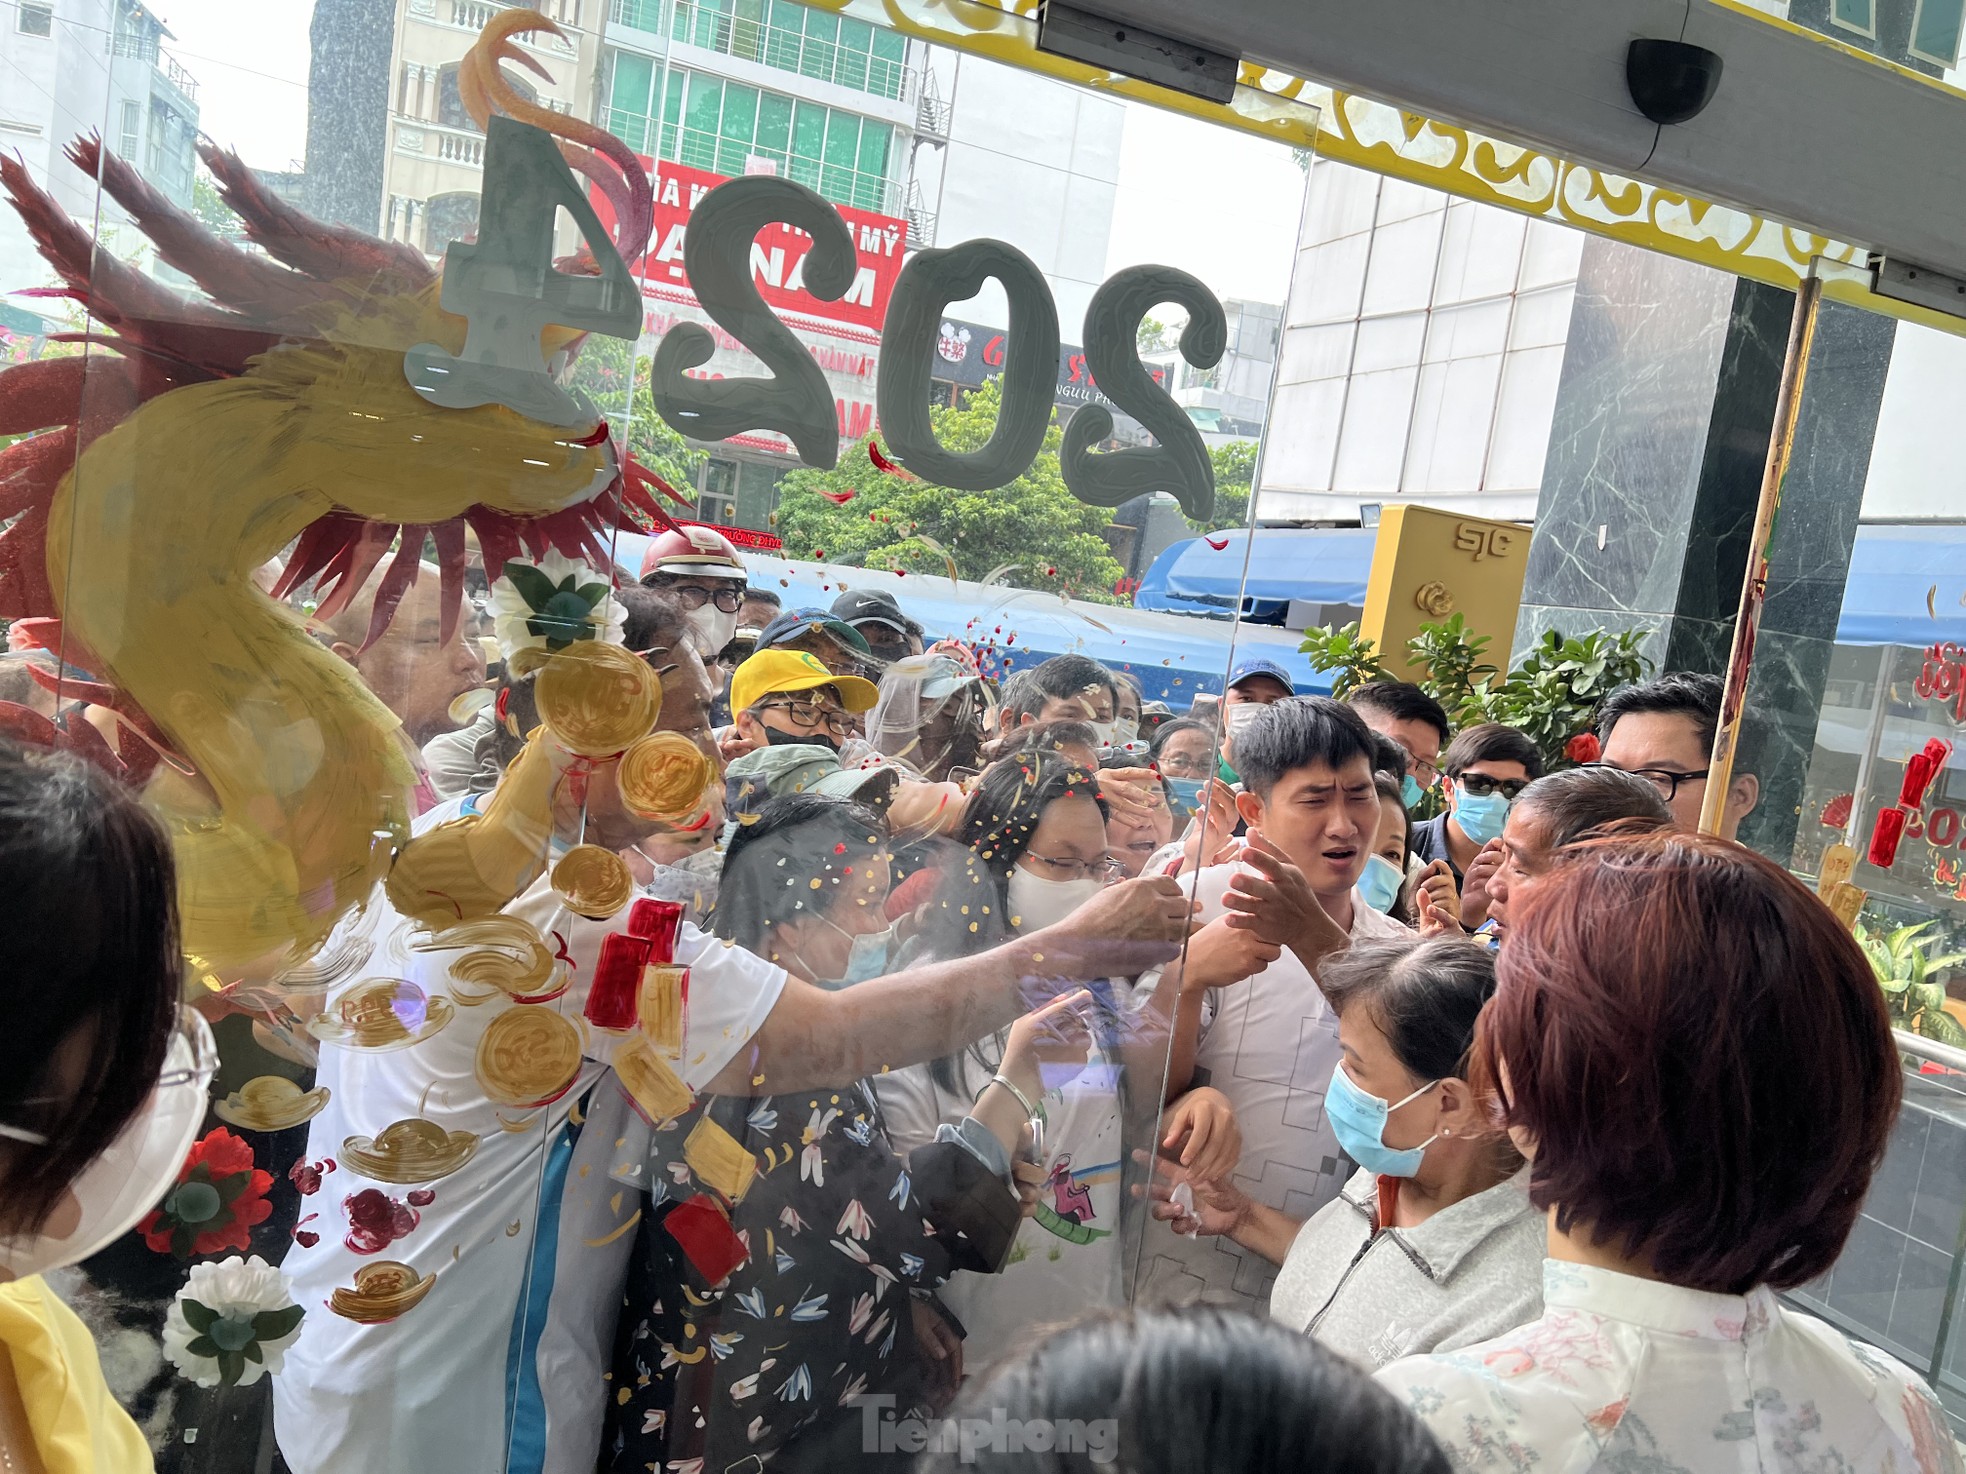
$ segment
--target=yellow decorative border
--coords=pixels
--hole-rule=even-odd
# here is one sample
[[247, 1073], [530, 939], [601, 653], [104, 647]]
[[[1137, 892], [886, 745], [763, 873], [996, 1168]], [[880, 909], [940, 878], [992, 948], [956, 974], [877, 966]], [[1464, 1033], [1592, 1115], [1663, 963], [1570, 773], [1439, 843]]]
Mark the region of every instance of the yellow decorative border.
[[[904, 35], [1264, 137], [1335, 161], [1793, 290], [1815, 264], [1829, 298], [1966, 337], [1966, 321], [1878, 296], [1869, 289], [1866, 245], [1838, 241], [1667, 188], [1603, 171], [1255, 63], [1243, 62], [1234, 101], [1220, 105], [1037, 50], [1036, 0], [800, 0], [805, 4], [887, 26]], [[1853, 55], [1928, 85], [1950, 88], [1876, 57], [1852, 51]], [[1825, 45], [1840, 46], [1833, 38], [1798, 31]], [[1772, 25], [1776, 20], [1738, 6]]]

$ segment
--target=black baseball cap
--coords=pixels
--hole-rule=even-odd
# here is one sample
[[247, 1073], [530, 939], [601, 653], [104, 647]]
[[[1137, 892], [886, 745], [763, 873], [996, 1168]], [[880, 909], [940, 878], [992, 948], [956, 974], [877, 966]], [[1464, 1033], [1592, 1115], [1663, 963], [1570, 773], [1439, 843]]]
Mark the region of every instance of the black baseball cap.
[[832, 616], [857, 628], [865, 623], [881, 623], [889, 625], [898, 633], [906, 633], [907, 622], [892, 594], [883, 591], [851, 590], [840, 595], [831, 606]]

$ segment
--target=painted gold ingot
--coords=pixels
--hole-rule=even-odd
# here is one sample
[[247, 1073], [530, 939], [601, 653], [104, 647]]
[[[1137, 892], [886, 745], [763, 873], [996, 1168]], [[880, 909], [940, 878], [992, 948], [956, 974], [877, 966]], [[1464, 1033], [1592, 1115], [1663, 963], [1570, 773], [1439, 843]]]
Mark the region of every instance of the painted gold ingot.
[[353, 1288], [338, 1287], [331, 1292], [329, 1304], [335, 1314], [360, 1323], [377, 1324], [394, 1320], [419, 1304], [435, 1285], [436, 1273], [421, 1276], [410, 1266], [396, 1261], [382, 1260], [360, 1266], [355, 1271]]
[[588, 639], [553, 655], [536, 677], [535, 698], [541, 720], [555, 739], [573, 752], [595, 759], [615, 755], [652, 730], [661, 702], [661, 683], [647, 663], [621, 647]]
[[707, 1115], [701, 1118], [685, 1140], [683, 1153], [685, 1162], [698, 1177], [733, 1203], [741, 1200], [756, 1176], [757, 1166], [756, 1156]]
[[613, 1061], [617, 1076], [642, 1114], [653, 1124], [660, 1125], [680, 1117], [694, 1102], [694, 1092], [658, 1054], [645, 1037], [638, 1034], [630, 1037], [617, 1049]]
[[462, 1168], [475, 1154], [480, 1140], [475, 1133], [448, 1130], [427, 1119], [415, 1117], [394, 1122], [373, 1137], [349, 1136], [343, 1141], [342, 1164], [365, 1177], [398, 1185], [414, 1185], [436, 1181]]
[[677, 822], [692, 818], [701, 810], [705, 794], [715, 779], [711, 762], [691, 741], [674, 732], [654, 732], [633, 743], [622, 756], [617, 771], [617, 784], [624, 806], [641, 817]]
[[429, 998], [419, 986], [404, 979], [378, 978], [358, 983], [340, 998], [332, 1011], [317, 1014], [307, 1023], [308, 1032], [321, 1041], [345, 1047], [378, 1051], [407, 1047], [433, 1035], [449, 1024], [455, 1012], [449, 998]]
[[441, 824], [409, 842], [387, 877], [386, 892], [396, 911], [434, 930], [453, 927], [459, 922], [494, 916], [532, 884], [544, 870], [553, 835], [554, 798], [565, 765], [541, 729], [535, 730], [480, 813]]
[[687, 968], [671, 964], [650, 964], [645, 967], [641, 979], [638, 1004], [639, 1023], [643, 1033], [655, 1049], [671, 1060], [681, 1058], [685, 1033], [684, 998]]
[[412, 942], [413, 949], [426, 952], [455, 951], [462, 953], [449, 965], [453, 995], [462, 1005], [476, 1005], [501, 995], [523, 1002], [545, 1001], [564, 991], [568, 979], [567, 968], [557, 962], [535, 927], [523, 918], [502, 914], [469, 920]]
[[475, 1075], [493, 1104], [529, 1109], [546, 1103], [560, 1096], [577, 1077], [583, 1053], [580, 1032], [570, 1021], [546, 1007], [514, 1005], [492, 1019], [480, 1041], [475, 1060]]
[[295, 1082], [283, 1076], [263, 1075], [251, 1079], [212, 1107], [220, 1119], [243, 1130], [280, 1131], [303, 1124], [319, 1113], [330, 1100], [330, 1090], [324, 1086], [305, 1091]]
[[573, 912], [590, 920], [606, 920], [627, 906], [634, 889], [633, 875], [619, 855], [598, 845], [582, 844], [571, 848], [552, 870], [552, 887]]

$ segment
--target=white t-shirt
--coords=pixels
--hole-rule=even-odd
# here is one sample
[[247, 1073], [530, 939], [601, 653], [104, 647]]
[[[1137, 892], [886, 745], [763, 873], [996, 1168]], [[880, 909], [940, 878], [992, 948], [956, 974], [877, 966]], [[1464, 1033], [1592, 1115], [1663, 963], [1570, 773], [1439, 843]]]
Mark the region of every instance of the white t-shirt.
[[[1262, 972], [1241, 983], [1207, 994], [1193, 1084], [1213, 1086], [1231, 1101], [1243, 1136], [1243, 1155], [1232, 1180], [1254, 1200], [1305, 1220], [1337, 1196], [1355, 1168], [1339, 1147], [1323, 1111], [1324, 1095], [1341, 1056], [1336, 1019], [1309, 972], [1288, 948]], [[1140, 1284], [1148, 1294], [1183, 1297], [1235, 1298], [1260, 1311], [1266, 1302], [1277, 1266], [1221, 1236], [1185, 1239], [1159, 1221], [1148, 1228]], [[1226, 913], [1223, 901], [1237, 866], [1230, 863], [1181, 878], [1180, 885], [1201, 903], [1200, 920], [1212, 921]], [[1350, 935], [1355, 939], [1412, 936], [1411, 930], [1355, 897]]]
[[[615, 1040], [591, 1033], [579, 1080], [560, 1100], [530, 1115], [494, 1108], [473, 1073], [477, 1045], [494, 1016], [515, 1007], [550, 1007], [579, 1025], [601, 940], [621, 922], [590, 922], [566, 912], [544, 876], [506, 910], [525, 918], [574, 963], [570, 991], [548, 1004], [458, 1003], [447, 1026], [409, 1047], [380, 1052], [323, 1045], [317, 1075], [330, 1100], [311, 1125], [307, 1161], [337, 1163], [302, 1207], [301, 1231], [319, 1235], [312, 1247], [298, 1241], [284, 1262], [307, 1320], [275, 1383], [276, 1430], [281, 1451], [296, 1474], [496, 1474], [506, 1468], [508, 1441], [545, 1436], [532, 1367], [517, 1376], [516, 1405], [508, 1405], [508, 1382], [543, 1329], [572, 1155], [568, 1116], [604, 1073]], [[347, 1198], [371, 1187], [405, 1204], [414, 1187], [369, 1181], [344, 1162], [344, 1140], [414, 1116], [478, 1135], [477, 1151], [460, 1170], [422, 1187], [433, 1194], [410, 1233], [369, 1255], [348, 1246]], [[677, 1071], [692, 1088], [702, 1090], [757, 1032], [783, 989], [784, 970], [683, 923], [675, 957], [691, 969], [684, 1049]], [[412, 951], [412, 928], [379, 897], [357, 924], [375, 939], [375, 951], [355, 979], [408, 978], [434, 998], [453, 998], [448, 968], [459, 953]], [[327, 1304], [334, 1288], [352, 1286], [355, 1270], [381, 1259], [400, 1262], [437, 1279], [425, 1298], [393, 1323], [359, 1324], [335, 1314]], [[458, 816], [452, 803], [427, 814], [418, 829]]]

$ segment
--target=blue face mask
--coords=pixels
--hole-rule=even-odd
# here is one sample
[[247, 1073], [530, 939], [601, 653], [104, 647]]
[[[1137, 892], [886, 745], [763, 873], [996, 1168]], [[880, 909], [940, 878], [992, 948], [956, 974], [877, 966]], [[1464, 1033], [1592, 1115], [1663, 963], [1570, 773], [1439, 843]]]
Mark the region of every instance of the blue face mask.
[[1397, 865], [1380, 855], [1368, 855], [1366, 866], [1356, 886], [1359, 896], [1370, 909], [1381, 913], [1388, 912], [1397, 900], [1405, 878]]
[[1169, 777], [1164, 780], [1169, 788], [1172, 800], [1171, 809], [1177, 819], [1189, 817], [1198, 810], [1206, 780], [1175, 778]]
[[[892, 927], [879, 932], [853, 935], [849, 955], [841, 975], [834, 979], [812, 978], [813, 983], [822, 988], [835, 991], [884, 975], [887, 970], [890, 950], [894, 939], [894, 931]], [[821, 916], [820, 920], [845, 935], [844, 929], [827, 917]]]
[[1426, 792], [1410, 772], [1404, 776], [1402, 783], [1402, 801], [1409, 810], [1419, 805]]
[[1325, 1109], [1340, 1148], [1363, 1168], [1381, 1176], [1411, 1177], [1418, 1172], [1425, 1150], [1438, 1136], [1405, 1151], [1391, 1148], [1384, 1143], [1383, 1132], [1389, 1113], [1427, 1093], [1441, 1082], [1432, 1082], [1392, 1105], [1368, 1093], [1353, 1082], [1341, 1064], [1335, 1071], [1325, 1098]]
[[1476, 845], [1483, 845], [1501, 836], [1512, 801], [1498, 791], [1485, 795], [1471, 795], [1464, 786], [1456, 784], [1456, 803], [1452, 817], [1465, 836]]

